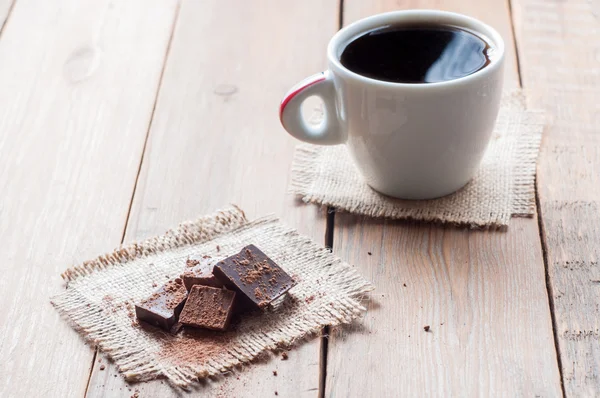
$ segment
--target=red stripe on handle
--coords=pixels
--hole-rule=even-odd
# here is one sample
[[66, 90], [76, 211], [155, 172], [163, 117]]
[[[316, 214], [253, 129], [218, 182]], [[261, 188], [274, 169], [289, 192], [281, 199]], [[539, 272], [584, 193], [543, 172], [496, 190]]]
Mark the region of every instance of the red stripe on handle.
[[288, 103], [299, 93], [305, 89], [313, 85], [323, 81], [327, 78], [323, 75], [314, 80], [310, 81], [294, 90], [287, 94], [285, 98], [282, 101], [280, 106], [279, 115], [281, 123], [283, 124], [282, 116], [285, 108]]

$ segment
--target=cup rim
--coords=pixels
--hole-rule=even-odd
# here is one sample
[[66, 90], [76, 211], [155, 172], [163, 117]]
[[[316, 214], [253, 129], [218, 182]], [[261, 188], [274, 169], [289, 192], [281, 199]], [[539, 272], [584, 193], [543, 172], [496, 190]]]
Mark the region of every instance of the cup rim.
[[[329, 42], [327, 52], [329, 67], [334, 73], [363, 84], [375, 85], [380, 87], [425, 90], [446, 87], [451, 87], [489, 76], [502, 67], [505, 54], [505, 46], [502, 37], [495, 29], [475, 18], [454, 12], [426, 9], [412, 9], [395, 11], [378, 14], [356, 21], [338, 31]], [[447, 81], [428, 83], [402, 83], [379, 80], [358, 74], [350, 70], [341, 64], [340, 57], [343, 50], [352, 40], [368, 31], [384, 26], [400, 22], [412, 21], [431, 21], [442, 24], [448, 24], [469, 29], [482, 36], [493, 44], [496, 53], [489, 65], [469, 75]]]

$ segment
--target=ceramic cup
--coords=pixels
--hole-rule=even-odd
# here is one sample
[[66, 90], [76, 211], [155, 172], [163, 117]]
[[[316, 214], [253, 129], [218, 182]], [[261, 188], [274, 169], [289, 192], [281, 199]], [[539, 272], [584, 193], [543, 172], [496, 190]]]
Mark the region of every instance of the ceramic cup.
[[[386, 13], [360, 20], [340, 30], [329, 42], [327, 53], [329, 69], [306, 79], [291, 89], [281, 102], [280, 117], [283, 127], [295, 138], [309, 143], [323, 145], [346, 144], [355, 163], [366, 181], [373, 189], [390, 196], [408, 199], [428, 199], [444, 196], [461, 188], [474, 176], [487, 147], [499, 108], [503, 84], [504, 43], [497, 31], [476, 19], [455, 13], [432, 10], [411, 10]], [[354, 39], [371, 30], [389, 25], [411, 24], [420, 22], [451, 25], [468, 29], [483, 38], [491, 47], [490, 64], [471, 75], [443, 82], [412, 84], [381, 81], [354, 73], [341, 64], [340, 57], [346, 46]], [[314, 126], [304, 119], [301, 109], [302, 103], [310, 96], [319, 96], [324, 104], [324, 117], [320, 125]]]

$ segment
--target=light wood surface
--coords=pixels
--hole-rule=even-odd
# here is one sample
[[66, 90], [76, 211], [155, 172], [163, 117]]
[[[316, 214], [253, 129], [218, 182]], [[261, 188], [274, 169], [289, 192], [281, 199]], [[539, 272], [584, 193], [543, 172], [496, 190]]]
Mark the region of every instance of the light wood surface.
[[[356, 266], [378, 286], [362, 323], [350, 328], [335, 328], [329, 341], [327, 367], [326, 396], [556, 396], [561, 396], [560, 379], [553, 342], [552, 326], [545, 283], [544, 266], [536, 219], [513, 219], [507, 232], [497, 231], [470, 231], [407, 223], [374, 221], [338, 213], [335, 222], [333, 251]], [[511, 32], [509, 10], [505, 2], [464, 0], [398, 2], [381, 0], [370, 3], [348, 0], [344, 4], [344, 22], [355, 20], [374, 13], [406, 8], [435, 8], [466, 13], [492, 25], [502, 33], [507, 45], [507, 87], [518, 86], [518, 73]]]
[[0, 397], [62, 397], [83, 396], [89, 374], [93, 352], [49, 304], [49, 297], [64, 288], [60, 273], [68, 265], [78, 263], [117, 246], [120, 242], [162, 66], [174, 8], [170, 1], [133, 0], [125, 2], [64, 0], [60, 2], [18, 0], [0, 39], [0, 270]]
[[[51, 307], [47, 298], [65, 288], [59, 274], [67, 267], [112, 249], [120, 243], [158, 234], [179, 223], [235, 202], [252, 218], [273, 212], [321, 244], [327, 227], [334, 229], [334, 252], [354, 265], [376, 285], [365, 316], [352, 327], [334, 329], [324, 346], [318, 338], [291, 351], [286, 362], [275, 356], [205, 383], [194, 393], [220, 397], [317, 396], [337, 397], [404, 396], [562, 396], [575, 397], [600, 395], [600, 247], [598, 190], [600, 101], [600, 3], [596, 0], [483, 0], [309, 0], [305, 1], [177, 0], [78, 1], [0, 0], [0, 292], [0, 397], [114, 397], [131, 397], [137, 389], [140, 397], [191, 396], [160, 381], [128, 386], [107, 358], [96, 355]], [[296, 143], [280, 127], [276, 112], [282, 95], [298, 80], [326, 68], [325, 46], [338, 27], [341, 10], [344, 24], [372, 14], [404, 8], [434, 8], [456, 11], [479, 18], [497, 28], [507, 42], [507, 87], [517, 87], [522, 80], [532, 106], [547, 109], [549, 119], [538, 170], [539, 219], [512, 219], [508, 231], [473, 231], [422, 224], [365, 219], [339, 213], [329, 225], [324, 212], [286, 195], [292, 151]]]
[[7, 18], [9, 16], [14, 0], [0, 0], [0, 32], [1, 32], [3, 28]]
[[[160, 233], [183, 220], [194, 218], [230, 203], [240, 205], [250, 219], [273, 212], [318, 242], [324, 244], [325, 216], [314, 207], [299, 205], [286, 193], [293, 150], [296, 143], [281, 129], [277, 115], [279, 102], [289, 87], [306, 76], [324, 70], [326, 44], [337, 28], [338, 2], [329, 0], [248, 2], [214, 0], [210, 1], [183, 1], [180, 11], [161, 87], [126, 235], [126, 241]], [[250, 397], [287, 396], [314, 396], [318, 393], [320, 368], [319, 360], [320, 342], [318, 338], [289, 353], [288, 361], [276, 358], [251, 366], [199, 388], [198, 392], [212, 396]], [[96, 362], [90, 382], [88, 396], [130, 396], [137, 388], [141, 396], [173, 396], [176, 391], [160, 381], [128, 386], [121, 377], [114, 377], [116, 370], [112, 364], [102, 371]]]
[[575, 397], [600, 395], [600, 253], [600, 137], [598, 133], [600, 119], [600, 1], [580, 1], [554, 2], [514, 0], [515, 20], [524, 86], [529, 90], [532, 105], [546, 109], [551, 120], [545, 134], [538, 169], [538, 191], [548, 269], [565, 392], [567, 396]]

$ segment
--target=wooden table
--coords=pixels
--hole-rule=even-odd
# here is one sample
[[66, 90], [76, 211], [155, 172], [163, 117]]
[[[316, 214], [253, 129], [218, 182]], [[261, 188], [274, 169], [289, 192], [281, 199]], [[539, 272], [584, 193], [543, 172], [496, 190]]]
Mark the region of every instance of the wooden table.
[[[85, 344], [49, 304], [49, 297], [62, 289], [61, 270], [129, 241], [161, 233], [173, 225], [236, 202], [251, 218], [273, 212], [355, 266], [378, 286], [364, 319], [353, 327], [332, 329], [328, 338], [316, 339], [291, 352], [289, 361], [273, 360], [248, 367], [232, 377], [210, 382], [201, 392], [219, 396], [319, 396], [352, 397], [431, 396], [598, 396], [600, 392], [600, 235], [599, 192], [600, 142], [600, 2], [596, 0], [271, 0], [0, 0], [0, 165], [0, 397], [130, 396], [138, 388], [141, 397], [177, 395], [162, 381], [128, 386], [108, 361]], [[513, 218], [507, 231], [472, 231], [421, 224], [373, 220], [340, 213], [328, 216], [313, 206], [301, 205], [286, 193], [294, 142], [280, 127], [276, 112], [283, 93], [299, 79], [325, 68], [326, 42], [341, 25], [375, 13], [406, 8], [436, 8], [470, 14], [498, 28], [508, 45], [507, 86], [527, 88], [531, 106], [546, 109], [550, 116], [539, 161], [536, 218]]]

